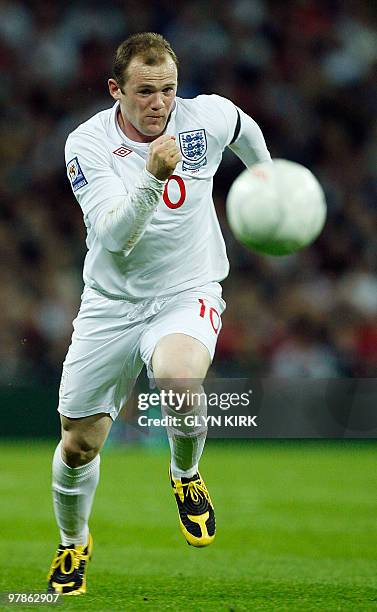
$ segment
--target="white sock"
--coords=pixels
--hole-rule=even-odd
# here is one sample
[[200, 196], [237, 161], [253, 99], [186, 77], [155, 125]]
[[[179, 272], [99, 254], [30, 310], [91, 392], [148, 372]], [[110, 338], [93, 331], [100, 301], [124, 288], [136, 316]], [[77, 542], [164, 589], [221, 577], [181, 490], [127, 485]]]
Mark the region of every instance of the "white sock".
[[52, 467], [52, 490], [55, 515], [61, 536], [61, 543], [65, 546], [72, 544], [85, 546], [87, 543], [89, 530], [88, 521], [96, 488], [99, 480], [100, 466], [100, 459], [99, 455], [85, 465], [75, 468], [67, 466], [63, 461], [61, 455], [61, 441], [55, 450]]
[[190, 478], [195, 475], [198, 470], [198, 466], [205, 444], [207, 433], [207, 428], [204, 424], [186, 425], [183, 419], [188, 416], [193, 417], [202, 417], [207, 415], [207, 407], [204, 392], [197, 401], [197, 405], [187, 412], [177, 411], [168, 406], [162, 406], [162, 415], [179, 416], [181, 420], [181, 426], [174, 427], [168, 425], [167, 432], [171, 453], [171, 469], [172, 475], [175, 479]]
[[175, 479], [190, 478], [198, 472], [198, 465], [203, 451], [206, 438], [206, 432], [193, 436], [183, 435], [168, 434], [169, 443], [171, 451], [171, 469], [172, 475]]

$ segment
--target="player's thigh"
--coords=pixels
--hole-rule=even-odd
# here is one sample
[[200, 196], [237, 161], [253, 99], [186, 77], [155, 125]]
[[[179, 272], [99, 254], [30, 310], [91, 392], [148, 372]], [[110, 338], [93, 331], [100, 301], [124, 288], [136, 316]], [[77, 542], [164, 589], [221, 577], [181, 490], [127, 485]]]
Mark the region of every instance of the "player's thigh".
[[139, 351], [140, 338], [144, 323], [132, 320], [134, 305], [109, 299], [90, 290], [85, 292], [78, 317], [74, 320], [74, 331], [71, 344], [64, 362], [59, 394], [59, 411], [63, 416], [73, 419], [83, 418], [102, 413], [109, 414], [114, 420], [131, 392], [134, 383], [143, 365]]
[[148, 374], [155, 379], [170, 378], [170, 379], [185, 378], [203, 379], [213, 358], [219, 333], [221, 328], [221, 315], [225, 308], [225, 303], [221, 297], [221, 287], [216, 283], [212, 283], [207, 286], [198, 289], [187, 291], [172, 297], [159, 314], [151, 320], [143, 334], [141, 341], [141, 355], [148, 368]]
[[199, 340], [189, 335], [182, 333], [170, 333], [159, 339], [155, 347], [152, 357], [152, 367], [155, 379], [157, 383], [161, 379], [175, 379], [179, 380], [192, 379], [199, 379], [203, 380], [207, 372], [211, 362], [211, 356], [207, 347]]

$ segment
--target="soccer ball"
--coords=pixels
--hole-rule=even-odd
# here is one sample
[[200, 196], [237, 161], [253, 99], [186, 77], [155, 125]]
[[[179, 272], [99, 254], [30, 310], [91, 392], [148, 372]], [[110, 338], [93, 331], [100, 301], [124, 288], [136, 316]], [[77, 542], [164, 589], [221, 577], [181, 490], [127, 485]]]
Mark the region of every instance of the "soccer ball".
[[323, 191], [318, 181], [307, 168], [297, 163], [282, 159], [275, 159], [273, 163], [263, 162], [244, 170], [233, 183], [227, 197], [227, 219], [234, 235], [244, 246], [262, 253], [272, 255], [285, 255], [293, 253], [312, 243], [319, 235], [324, 225], [326, 217], [326, 204]]

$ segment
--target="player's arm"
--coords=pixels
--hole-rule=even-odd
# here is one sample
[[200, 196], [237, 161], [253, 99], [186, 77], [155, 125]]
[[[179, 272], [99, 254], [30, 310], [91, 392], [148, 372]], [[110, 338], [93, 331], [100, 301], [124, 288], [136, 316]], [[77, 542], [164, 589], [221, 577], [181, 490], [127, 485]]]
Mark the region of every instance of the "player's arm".
[[216, 95], [212, 95], [211, 97], [218, 115], [217, 124], [217, 131], [220, 145], [223, 149], [227, 146], [236, 154], [247, 167], [260, 162], [271, 161], [271, 157], [266, 145], [262, 132], [257, 123], [249, 116], [229, 100], [223, 97]]
[[125, 195], [109, 199], [97, 215], [93, 226], [95, 233], [103, 246], [111, 252], [123, 252], [128, 255], [140, 239], [154, 214], [163, 191], [165, 182], [159, 180], [145, 169], [140, 174], [132, 190]]
[[232, 140], [228, 146], [241, 160], [247, 168], [256, 163], [262, 162], [271, 161], [271, 157], [266, 145], [261, 129], [254, 120], [240, 109], [236, 107], [237, 117]]
[[67, 170], [70, 178], [70, 168], [78, 172], [80, 180], [71, 182], [76, 197], [83, 210], [86, 223], [94, 232], [105, 248], [113, 253], [122, 251], [127, 255], [138, 242], [152, 218], [162, 194], [167, 179], [173, 172], [180, 158], [180, 153], [174, 139], [166, 134], [151, 143], [145, 169], [140, 174], [133, 187], [126, 191], [123, 182], [113, 169], [105, 151], [101, 151], [98, 142], [94, 145], [89, 137], [89, 142], [82, 142], [75, 138], [68, 139], [66, 148]]

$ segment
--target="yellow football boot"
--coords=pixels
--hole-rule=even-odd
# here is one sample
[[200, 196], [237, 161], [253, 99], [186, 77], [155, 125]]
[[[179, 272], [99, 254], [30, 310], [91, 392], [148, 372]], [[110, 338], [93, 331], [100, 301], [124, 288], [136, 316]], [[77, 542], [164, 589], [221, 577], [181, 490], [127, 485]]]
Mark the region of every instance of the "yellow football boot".
[[188, 544], [197, 547], [204, 547], [212, 543], [215, 537], [216, 524], [213, 505], [204, 482], [198, 471], [193, 477], [189, 478], [174, 479], [170, 471], [170, 478], [178, 509], [180, 525], [181, 530]]
[[78, 595], [86, 593], [86, 579], [88, 562], [92, 556], [93, 544], [92, 536], [89, 534], [87, 546], [76, 545], [64, 546], [60, 544], [55, 556], [52, 562], [48, 576], [48, 593], [58, 593], [62, 595]]

